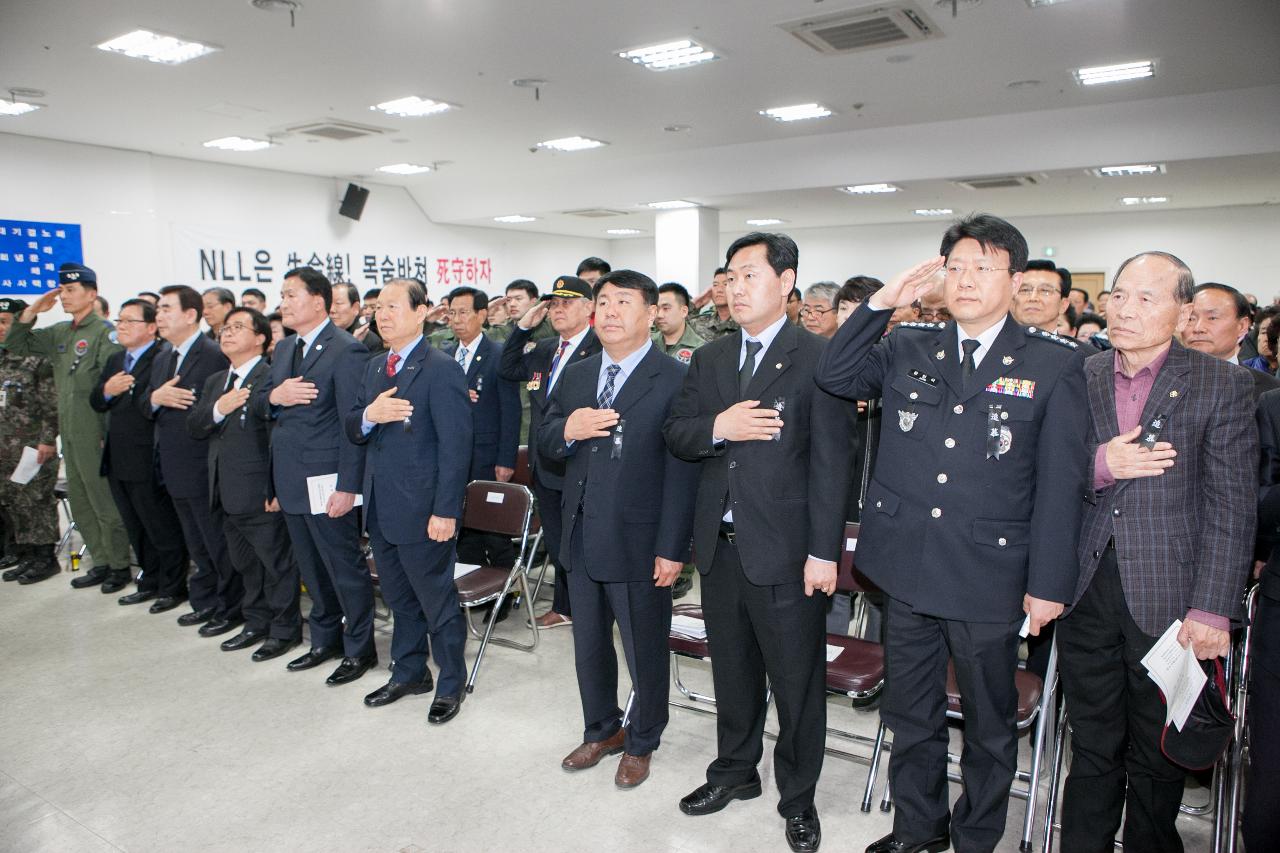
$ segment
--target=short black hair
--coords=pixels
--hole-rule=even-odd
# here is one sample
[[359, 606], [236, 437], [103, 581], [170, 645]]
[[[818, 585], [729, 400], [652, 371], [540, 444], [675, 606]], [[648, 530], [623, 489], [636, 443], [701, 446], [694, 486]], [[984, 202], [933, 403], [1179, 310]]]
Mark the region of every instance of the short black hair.
[[595, 284], [592, 295], [593, 299], [598, 298], [601, 289], [607, 284], [623, 289], [640, 291], [644, 295], [647, 305], [652, 306], [657, 305], [658, 295], [658, 288], [654, 281], [645, 274], [633, 270], [623, 269], [606, 273]]
[[339, 282], [332, 285], [334, 290], [343, 289], [347, 296], [348, 302], [353, 305], [358, 305], [361, 301], [359, 292], [355, 285], [345, 282]]
[[384, 283], [384, 288], [393, 285], [398, 285], [405, 288], [409, 301], [412, 310], [429, 305], [425, 288], [419, 280], [410, 278], [396, 278]]
[[1069, 327], [1073, 330], [1077, 328], [1077, 313], [1073, 305], [1068, 304], [1063, 314]]
[[219, 287], [210, 287], [203, 291], [204, 295], [214, 294], [219, 299], [217, 300], [222, 304], [235, 306], [235, 297], [232, 291], [225, 287], [217, 286]]
[[138, 294], [139, 297], [149, 296], [153, 298], [158, 302], [159, 298], [159, 294], [151, 291], [143, 291]]
[[585, 272], [594, 271], [602, 274], [607, 274], [611, 272], [612, 268], [610, 264], [599, 257], [591, 256], [583, 260], [578, 264], [575, 275], [580, 276]]
[[265, 303], [266, 301], [266, 296], [264, 292], [256, 288], [246, 288], [241, 295], [242, 299], [247, 296], [255, 297], [261, 300]]
[[110, 315], [110, 302], [105, 298], [100, 295], [95, 298], [97, 303], [101, 308], [104, 315]]
[[767, 261], [776, 274], [780, 276], [788, 269], [794, 272], [798, 271], [798, 248], [794, 240], [784, 233], [752, 232], [739, 238], [732, 243], [726, 253], [726, 265], [737, 252], [752, 246], [762, 245], [766, 247]]
[[371, 288], [364, 293], [363, 299], [366, 301], [370, 299], [375, 299], [379, 296], [381, 292], [381, 288]]
[[716, 268], [713, 273], [713, 277], [721, 275], [727, 275], [728, 271], [725, 267], [721, 266]]
[[203, 307], [202, 295], [190, 286], [178, 284], [161, 287], [160, 296], [177, 295], [180, 309], [184, 314], [188, 311], [194, 311], [196, 315], [196, 322], [199, 322]]
[[509, 294], [512, 290], [517, 289], [525, 291], [531, 299], [537, 300], [539, 293], [538, 289], [535, 283], [526, 279], [517, 279], [510, 282], [503, 291]]
[[448, 295], [450, 305], [455, 298], [470, 296], [472, 299], [472, 307], [474, 311], [487, 310], [489, 303], [489, 298], [486, 293], [476, 288], [467, 286], [462, 286], [454, 289]]
[[1064, 271], [1057, 267], [1053, 261], [1045, 259], [1034, 259], [1027, 262], [1024, 271], [1046, 271], [1055, 273], [1058, 276], [1061, 298], [1067, 298], [1071, 289], [1069, 275], [1063, 276]]
[[142, 320], [146, 323], [155, 323], [156, 319], [156, 306], [147, 300], [139, 298], [132, 298], [123, 302], [120, 308], [121, 312], [125, 307], [135, 306], [139, 307], [142, 315]]
[[1084, 296], [1085, 304], [1088, 305], [1092, 303], [1092, 298], [1088, 292], [1088, 291], [1082, 288], [1069, 287], [1067, 291], [1068, 295], [1072, 292], [1076, 292], [1081, 294]]
[[1228, 294], [1232, 299], [1235, 305], [1237, 318], [1247, 318], [1252, 321], [1254, 312], [1253, 307], [1242, 292], [1232, 286], [1217, 282], [1206, 282], [1194, 287], [1193, 296], [1207, 290], [1216, 290]]
[[676, 299], [680, 302], [688, 309], [691, 305], [691, 297], [687, 289], [681, 284], [677, 282], [667, 282], [658, 287], [658, 294], [669, 293], [675, 294]]
[[[798, 286], [793, 286], [792, 290], [788, 297], [788, 302], [794, 299], [797, 300], [803, 300], [803, 296]], [[835, 282], [830, 282], [833, 284]]]
[[861, 275], [857, 275], [847, 279], [840, 289], [835, 298], [836, 307], [844, 301], [861, 303], [865, 302], [876, 292], [884, 287], [884, 283], [877, 278]]
[[267, 317], [257, 310], [246, 306], [239, 306], [228, 312], [226, 322], [229, 322], [232, 316], [238, 314], [245, 314], [249, 316], [254, 334], [263, 336], [264, 340], [261, 348], [262, 354], [266, 353], [271, 342], [272, 338], [270, 323]]
[[1076, 320], [1074, 328], [1078, 330], [1082, 326], [1087, 323], [1092, 323], [1098, 325], [1100, 329], [1106, 329], [1107, 325], [1106, 320], [1102, 316], [1092, 312], [1087, 312], [1080, 315]]
[[944, 234], [939, 253], [948, 259], [955, 245], [965, 239], [974, 239], [985, 249], [999, 249], [1008, 252], [1011, 272], [1023, 272], [1027, 267], [1029, 250], [1025, 238], [1016, 227], [1004, 220], [989, 214], [974, 214], [953, 223]]
[[1150, 256], [1164, 259], [1174, 266], [1178, 274], [1178, 278], [1175, 284], [1174, 297], [1178, 302], [1183, 304], [1188, 303], [1193, 299], [1196, 286], [1192, 272], [1185, 262], [1173, 254], [1157, 250], [1143, 251], [1128, 258], [1120, 264], [1113, 279], [1113, 286], [1128, 265], [1142, 258]]
[[331, 310], [332, 302], [332, 285], [329, 279], [322, 273], [311, 267], [307, 266], [291, 269], [285, 273], [283, 279], [297, 278], [301, 281], [309, 294], [322, 296], [326, 314]]

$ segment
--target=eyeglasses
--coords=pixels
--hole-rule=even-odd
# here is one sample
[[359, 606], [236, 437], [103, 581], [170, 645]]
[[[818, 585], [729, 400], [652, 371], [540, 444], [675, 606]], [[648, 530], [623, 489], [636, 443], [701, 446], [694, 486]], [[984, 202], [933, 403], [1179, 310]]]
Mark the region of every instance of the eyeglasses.
[[244, 331], [252, 331], [254, 327], [240, 323], [231, 323], [223, 326], [220, 331], [220, 334], [225, 334], [229, 332], [236, 333]]
[[919, 312], [919, 319], [924, 322], [928, 322], [945, 321], [951, 319], [951, 313], [946, 308], [921, 308]]
[[449, 310], [446, 314], [449, 318], [456, 319], [466, 318], [478, 312], [476, 312], [470, 309], [460, 309], [458, 310]]
[[116, 325], [143, 324], [147, 323], [147, 321], [140, 319], [122, 318], [122, 317], [115, 320]]
[[1017, 294], [1022, 297], [1025, 298], [1035, 295], [1045, 299], [1060, 298], [1060, 289], [1052, 286], [1032, 287], [1024, 287], [1018, 289]]
[[810, 306], [803, 306], [799, 312], [801, 317], [810, 316], [816, 316], [821, 317], [835, 309], [830, 308], [821, 308]]
[[982, 278], [988, 277], [997, 272], [1011, 271], [1011, 268], [996, 268], [983, 264], [979, 264], [971, 269], [960, 265], [948, 264], [945, 268], [946, 276], [951, 277], [958, 278], [963, 276], [967, 272], [973, 271], [975, 277]]

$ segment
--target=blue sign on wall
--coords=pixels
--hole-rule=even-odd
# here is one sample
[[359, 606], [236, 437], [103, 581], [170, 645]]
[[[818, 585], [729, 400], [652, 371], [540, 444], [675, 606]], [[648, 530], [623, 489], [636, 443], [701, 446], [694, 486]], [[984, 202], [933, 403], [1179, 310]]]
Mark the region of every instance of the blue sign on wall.
[[80, 225], [74, 224], [21, 221], [0, 219], [0, 295], [33, 298], [58, 286], [58, 268], [63, 263], [70, 262], [83, 263]]

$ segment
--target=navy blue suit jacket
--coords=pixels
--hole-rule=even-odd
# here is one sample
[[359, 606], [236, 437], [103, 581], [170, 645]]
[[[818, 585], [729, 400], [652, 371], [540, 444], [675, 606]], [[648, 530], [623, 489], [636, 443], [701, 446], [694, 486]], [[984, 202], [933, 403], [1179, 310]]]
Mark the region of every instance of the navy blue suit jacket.
[[156, 340], [133, 366], [132, 374], [136, 382], [132, 389], [108, 400], [105, 395], [105, 383], [123, 368], [126, 350], [119, 350], [109, 357], [90, 396], [90, 405], [95, 411], [108, 413], [107, 428], [99, 474], [127, 482], [148, 482], [157, 476], [155, 468], [154, 424], [151, 418], [144, 416], [135, 403], [135, 397], [148, 389], [153, 367], [159, 356], [171, 349], [164, 340]]
[[[544, 457], [565, 462], [561, 556], [567, 570], [585, 570], [593, 580], [603, 582], [640, 582], [652, 579], [655, 555], [682, 563], [690, 560], [699, 464], [680, 460], [667, 449], [662, 429], [686, 376], [686, 366], [651, 346], [615, 397], [612, 407], [619, 415], [623, 438], [619, 453], [614, 454], [616, 426], [611, 437], [579, 441], [568, 447], [563, 437], [566, 418], [579, 408], [597, 408], [597, 387], [603, 358], [600, 353], [568, 366], [554, 388], [537, 438]], [[591, 557], [585, 566], [572, 566], [571, 538], [576, 526], [583, 525], [583, 552]]]
[[[264, 512], [265, 502], [270, 499], [270, 422], [253, 413], [250, 400], [239, 410], [233, 411], [218, 424], [213, 422], [213, 412], [219, 398], [224, 394], [230, 369], [211, 375], [206, 382], [203, 396], [191, 410], [187, 422], [189, 431], [193, 437], [206, 440], [208, 456], [210, 506], [219, 506], [230, 514], [240, 515]], [[250, 391], [269, 374], [271, 364], [264, 359], [256, 364], [242, 385]]]
[[[189, 410], [162, 407], [152, 412], [151, 393], [173, 377], [177, 351], [171, 348], [155, 357], [147, 390], [134, 396], [138, 411], [145, 417], [154, 421], [155, 444], [159, 457], [160, 470], [166, 490], [174, 499], [206, 499], [208, 494], [207, 465], [207, 444], [189, 435], [186, 424]], [[197, 406], [207, 379], [215, 373], [228, 369], [229, 363], [219, 346], [203, 334], [198, 334], [178, 369], [178, 386], [191, 390], [197, 395]]]
[[[377, 354], [365, 366], [362, 384], [345, 418], [346, 435], [356, 445], [363, 445], [366, 454], [362, 489], [366, 511], [375, 506], [378, 528], [388, 542], [399, 545], [426, 541], [429, 516], [460, 519], [472, 452], [472, 418], [465, 378], [459, 366], [448, 356], [431, 347], [425, 337], [410, 354], [393, 381], [384, 374], [389, 352]], [[395, 397], [412, 402], [413, 414], [409, 421], [376, 424], [367, 436], [361, 431], [364, 409], [393, 384], [398, 388]]]
[[[502, 348], [482, 333], [475, 343], [476, 349], [466, 374], [467, 389], [478, 390], [478, 400], [471, 404], [474, 440], [469, 479], [494, 479], [496, 466], [514, 469], [519, 445], [522, 408], [516, 383], [500, 376], [499, 370]], [[459, 343], [455, 342], [442, 351], [455, 360]]]
[[269, 397], [274, 387], [289, 378], [298, 335], [290, 335], [278, 344], [268, 377], [256, 385], [252, 393], [251, 404], [258, 416], [275, 422], [271, 439], [273, 484], [283, 512], [302, 515], [311, 513], [306, 481], [308, 477], [337, 473], [337, 491], [359, 493], [364, 471], [364, 448], [347, 440], [343, 434], [342, 416], [354, 406], [368, 354], [367, 348], [348, 333], [328, 322], [307, 353], [302, 363], [301, 377], [316, 385], [319, 396], [309, 404], [284, 407], [270, 405]]

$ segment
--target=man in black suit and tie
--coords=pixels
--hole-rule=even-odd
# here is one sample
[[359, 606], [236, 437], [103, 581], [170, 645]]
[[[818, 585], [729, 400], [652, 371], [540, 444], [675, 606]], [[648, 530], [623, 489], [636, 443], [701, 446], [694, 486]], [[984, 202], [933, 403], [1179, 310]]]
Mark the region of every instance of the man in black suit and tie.
[[1244, 294], [1229, 285], [1213, 282], [1196, 285], [1191, 305], [1191, 313], [1180, 333], [1181, 341], [1187, 348], [1197, 350], [1250, 371], [1248, 375], [1253, 383], [1255, 401], [1264, 393], [1280, 387], [1280, 379], [1268, 373], [1241, 365], [1241, 342], [1246, 339], [1250, 328], [1253, 309]]
[[136, 590], [117, 599], [124, 606], [155, 600], [149, 609], [154, 614], [175, 608], [187, 599], [188, 554], [182, 535], [182, 527], [171, 498], [160, 481], [155, 455], [154, 422], [138, 409], [134, 396], [150, 386], [154, 364], [170, 351], [167, 343], [157, 340], [156, 309], [148, 300], [130, 299], [121, 306], [116, 328], [119, 342], [125, 349], [110, 356], [89, 399], [94, 410], [107, 413], [107, 431], [102, 454], [101, 473], [106, 476], [140, 567]]
[[225, 316], [220, 332], [220, 347], [230, 361], [230, 369], [210, 375], [187, 423], [191, 436], [208, 443], [209, 499], [211, 509], [223, 514], [226, 542], [232, 564], [243, 580], [243, 631], [220, 644], [223, 651], [235, 651], [263, 643], [252, 659], [261, 662], [285, 653], [301, 642], [300, 590], [298, 573], [279, 506], [270, 493], [270, 423], [248, 405], [253, 387], [267, 377], [270, 367], [264, 357], [271, 331], [266, 317], [252, 308], [235, 308]]
[[[604, 351], [568, 367], [551, 398], [539, 434], [539, 448], [545, 457], [566, 461], [562, 511], [565, 521], [560, 552], [569, 577], [577, 676], [584, 715], [584, 741], [561, 762], [564, 769], [579, 770], [595, 766], [603, 757], [626, 750], [614, 777], [619, 788], [633, 788], [648, 778], [650, 760], [668, 720], [669, 657], [668, 646], [672, 599], [670, 588], [690, 556], [693, 513], [698, 465], [675, 458], [665, 445], [662, 430], [687, 369], [652, 344], [649, 331], [657, 310], [658, 287], [647, 276], [627, 269], [606, 273], [594, 286], [596, 326]], [[636, 697], [624, 732], [618, 698], [618, 670], [612, 635], [617, 622]]]
[[[564, 477], [564, 462], [546, 457], [537, 451], [537, 436], [547, 408], [550, 395], [568, 365], [600, 352], [601, 345], [589, 324], [592, 314], [591, 288], [585, 281], [574, 276], [558, 277], [551, 291], [520, 318], [503, 348], [500, 371], [503, 379], [526, 383], [530, 401], [528, 444], [535, 493], [547, 551], [556, 569], [553, 608], [537, 620], [538, 628], [552, 628], [572, 623], [567, 583], [560, 552], [562, 522], [560, 510]], [[548, 316], [558, 336], [535, 343], [530, 336]]]
[[426, 663], [429, 651], [434, 653], [440, 676], [427, 720], [440, 725], [456, 716], [465, 695], [466, 668], [463, 652], [467, 632], [454, 584], [454, 538], [458, 530], [472, 452], [472, 418], [464, 373], [450, 357], [428, 345], [422, 331], [427, 311], [426, 291], [418, 282], [398, 278], [384, 285], [378, 297], [377, 324], [390, 351], [368, 361], [357, 400], [345, 417], [346, 434], [353, 443], [364, 446], [366, 457], [363, 484], [365, 519], [384, 594], [395, 615], [392, 643], [393, 670], [390, 682], [364, 699], [372, 707], [388, 704], [408, 694], [429, 692], [434, 684]]
[[154, 420], [155, 440], [161, 477], [177, 511], [187, 549], [197, 566], [188, 583], [192, 611], [178, 618], [179, 625], [189, 626], [204, 623], [200, 629], [201, 636], [215, 636], [231, 630], [241, 623], [240, 609], [244, 588], [227, 555], [221, 513], [208, 508], [207, 447], [187, 434], [186, 419], [208, 377], [227, 367], [227, 360], [216, 343], [200, 333], [202, 295], [184, 284], [162, 288], [156, 315], [159, 333], [172, 347], [154, 366], [148, 388], [136, 397], [136, 405], [143, 415]]
[[[488, 296], [480, 290], [461, 286], [450, 293], [448, 316], [456, 341], [442, 350], [457, 362], [465, 374], [472, 413], [474, 439], [469, 475], [470, 480], [484, 479], [509, 482], [514, 473], [519, 443], [522, 411], [516, 382], [501, 378], [499, 367], [502, 348], [483, 333], [488, 314]], [[463, 530], [458, 540], [458, 558], [466, 563], [509, 567], [514, 564], [515, 552], [509, 537]]]
[[[326, 681], [330, 686], [352, 682], [378, 663], [372, 632], [373, 598], [372, 580], [360, 546], [359, 522], [353, 510], [364, 472], [364, 448], [350, 443], [343, 433], [342, 418], [355, 404], [369, 350], [329, 320], [333, 287], [323, 274], [308, 266], [287, 271], [282, 290], [283, 323], [296, 332], [278, 344], [269, 374], [251, 392], [250, 403], [259, 418], [274, 421], [271, 442], [273, 487], [286, 523], [297, 564], [312, 601], [309, 618], [311, 649], [286, 667], [291, 671], [310, 669], [342, 653], [343, 660]], [[328, 493], [321, 511], [312, 513], [312, 484], [321, 494]]]
[[851, 404], [818, 389], [813, 377], [826, 340], [788, 322], [785, 309], [795, 281], [799, 250], [789, 236], [756, 232], [737, 239], [728, 250], [728, 295], [732, 316], [742, 329], [697, 349], [665, 430], [667, 444], [678, 457], [702, 462], [693, 530], [695, 561], [702, 576], [703, 607], [712, 655], [717, 705], [718, 758], [707, 768], [707, 782], [680, 801], [685, 814], [702, 815], [722, 810], [731, 800], [760, 796], [761, 784], [756, 768], [762, 755], [767, 681], [779, 711], [780, 729], [774, 759], [781, 815], [786, 819], [786, 837], [793, 851], [816, 851], [822, 836], [813, 797], [824, 757], [826, 712], [824, 618], [828, 595], [834, 592], [852, 459]]

